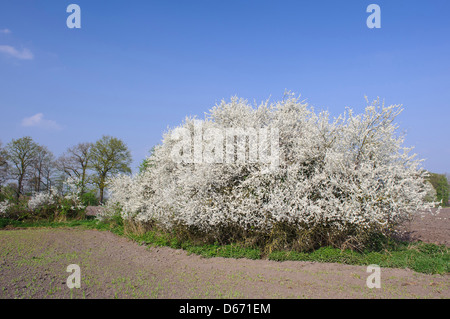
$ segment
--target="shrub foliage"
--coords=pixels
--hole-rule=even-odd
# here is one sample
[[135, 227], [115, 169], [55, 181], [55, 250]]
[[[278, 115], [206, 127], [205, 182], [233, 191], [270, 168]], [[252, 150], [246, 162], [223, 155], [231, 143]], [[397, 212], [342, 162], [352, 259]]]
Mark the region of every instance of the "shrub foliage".
[[[424, 201], [430, 186], [425, 182], [428, 173], [421, 168], [421, 160], [411, 153], [412, 148], [403, 147], [404, 137], [398, 134], [398, 127], [394, 121], [403, 109], [397, 105], [386, 106], [378, 100], [368, 103], [363, 114], [355, 114], [350, 108], [333, 120], [327, 112], [317, 112], [289, 92], [281, 101], [251, 106], [246, 100], [234, 98], [229, 102], [224, 101], [212, 108], [203, 120], [188, 117], [179, 127], [168, 131], [147, 160], [151, 164], [135, 176], [119, 175], [110, 182], [111, 197], [108, 205], [115, 209], [119, 206], [124, 219], [133, 222], [178, 231], [183, 236], [200, 238], [207, 241], [224, 243], [237, 240], [266, 246], [270, 251], [282, 248], [295, 248], [299, 250], [309, 250], [326, 245], [343, 248], [362, 249], [378, 234], [390, 234], [402, 222], [411, 218], [414, 213], [430, 209], [435, 204]], [[220, 133], [227, 128], [244, 129], [276, 129], [278, 133], [279, 161], [276, 168], [267, 163], [255, 161], [216, 162], [174, 161], [174, 150], [177, 146], [180, 129], [187, 130], [193, 138], [199, 134], [199, 126], [201, 135], [203, 152], [215, 142], [215, 152], [222, 150]], [[182, 150], [183, 156], [195, 154], [195, 141]], [[250, 139], [244, 139], [247, 156], [251, 149]], [[267, 141], [259, 134], [256, 141], [260, 144]]]

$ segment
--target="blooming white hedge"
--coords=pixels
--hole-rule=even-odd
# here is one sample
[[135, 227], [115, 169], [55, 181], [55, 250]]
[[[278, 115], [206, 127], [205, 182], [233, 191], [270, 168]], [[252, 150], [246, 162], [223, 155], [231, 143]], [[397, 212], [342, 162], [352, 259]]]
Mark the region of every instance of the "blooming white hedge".
[[12, 205], [10, 204], [9, 200], [5, 200], [0, 202], [0, 216], [6, 216], [8, 213], [8, 211]]
[[[398, 105], [386, 106], [377, 100], [368, 104], [363, 114], [356, 114], [350, 109], [337, 118], [331, 119], [327, 112], [318, 112], [289, 93], [283, 100], [270, 104], [266, 102], [254, 107], [242, 99], [234, 98], [228, 103], [224, 101], [212, 108], [202, 121], [188, 117], [181, 126], [166, 133], [162, 142], [148, 159], [148, 170], [135, 176], [117, 176], [110, 183], [111, 196], [108, 206], [120, 205], [123, 218], [146, 222], [153, 221], [170, 228], [177, 222], [207, 232], [221, 226], [235, 226], [269, 232], [276, 222], [284, 222], [304, 228], [321, 225], [344, 229], [350, 227], [365, 229], [373, 227], [390, 227], [410, 217], [413, 213], [431, 208], [434, 204], [423, 201], [428, 189], [425, 181], [426, 173], [421, 167], [421, 161], [403, 145], [404, 138], [398, 135], [394, 120], [401, 110]], [[195, 159], [195, 155], [211, 149], [211, 140], [215, 147], [215, 154], [222, 149], [223, 136], [210, 136], [229, 128], [258, 130], [268, 128], [277, 132], [277, 151], [270, 154], [280, 156], [277, 167], [265, 162], [238, 161], [232, 162], [203, 162]], [[190, 132], [194, 140], [180, 149], [180, 141], [173, 136], [180, 137], [180, 130]], [[200, 151], [194, 149], [199, 130], [203, 142]], [[264, 144], [269, 140], [259, 135], [255, 141]], [[247, 156], [252, 147], [251, 143], [246, 143], [245, 149]], [[183, 156], [183, 161], [175, 160], [174, 148], [177, 155]], [[194, 161], [185, 160], [193, 155]]]
[[38, 192], [34, 194], [33, 195], [28, 202], [28, 208], [33, 211], [43, 207], [53, 205], [57, 203], [59, 195], [56, 188], [51, 188], [50, 190], [46, 191]]
[[81, 181], [76, 178], [68, 177], [64, 182], [64, 195], [60, 194], [56, 188], [52, 188], [47, 191], [38, 192], [33, 195], [28, 202], [28, 208], [32, 211], [36, 211], [41, 208], [49, 207], [54, 205], [61, 209], [70, 210], [81, 210], [85, 208], [80, 199], [81, 189]]

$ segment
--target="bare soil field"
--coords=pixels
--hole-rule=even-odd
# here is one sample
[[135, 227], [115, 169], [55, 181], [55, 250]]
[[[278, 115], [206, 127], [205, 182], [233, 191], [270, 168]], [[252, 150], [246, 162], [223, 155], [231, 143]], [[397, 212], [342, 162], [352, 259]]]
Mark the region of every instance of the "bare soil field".
[[429, 243], [439, 244], [443, 244], [450, 247], [450, 208], [442, 208], [439, 213], [434, 215], [430, 214], [419, 215], [403, 227], [403, 239], [410, 241], [418, 241], [418, 240]]
[[[383, 268], [381, 274], [381, 289], [366, 287], [367, 267], [338, 264], [291, 261], [279, 262], [267, 260], [256, 260], [221, 258], [205, 258], [179, 250], [141, 246], [125, 238], [103, 231], [76, 229], [40, 229], [0, 230], [0, 298], [218, 298], [450, 298], [450, 275], [430, 275], [418, 273], [411, 270]], [[445, 209], [437, 216], [415, 220], [405, 228], [409, 237], [431, 242], [449, 244], [450, 209]], [[66, 284], [69, 273], [65, 271], [69, 264], [78, 264], [81, 270], [81, 289], [69, 289]]]

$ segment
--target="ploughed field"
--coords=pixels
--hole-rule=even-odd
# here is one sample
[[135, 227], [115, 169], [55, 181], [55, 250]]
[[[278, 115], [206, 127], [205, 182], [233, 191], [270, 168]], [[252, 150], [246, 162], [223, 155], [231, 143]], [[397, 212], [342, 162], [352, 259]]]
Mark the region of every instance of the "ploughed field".
[[[367, 267], [330, 263], [236, 259], [226, 258], [205, 258], [179, 250], [168, 248], [142, 246], [124, 237], [118, 236], [106, 231], [88, 230], [77, 228], [54, 229], [40, 228], [0, 230], [0, 298], [230, 298], [450, 298], [450, 275], [428, 275], [405, 269], [381, 268], [381, 289], [367, 287], [366, 280], [370, 274], [366, 272]], [[450, 246], [450, 209], [442, 209], [438, 215], [418, 218], [405, 227], [405, 236], [410, 239]], [[69, 289], [66, 283], [69, 274], [66, 269], [69, 264], [79, 264], [81, 272], [81, 288]]]

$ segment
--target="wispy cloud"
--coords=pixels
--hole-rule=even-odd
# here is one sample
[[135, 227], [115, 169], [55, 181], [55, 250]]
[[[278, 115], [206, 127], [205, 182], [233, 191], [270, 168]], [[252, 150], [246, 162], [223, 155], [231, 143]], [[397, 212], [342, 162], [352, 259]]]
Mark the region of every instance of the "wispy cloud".
[[11, 32], [12, 31], [6, 28], [4, 29], [0, 29], [0, 34], [10, 34]]
[[8, 45], [0, 45], [0, 53], [3, 53], [18, 59], [25, 60], [31, 60], [35, 57], [34, 56], [30, 50], [26, 49], [26, 48], [21, 51], [20, 51], [13, 47]]
[[22, 121], [21, 125], [24, 127], [35, 127], [48, 129], [59, 130], [61, 129], [61, 126], [54, 121], [45, 119], [43, 113], [39, 113], [30, 117], [24, 118]]

